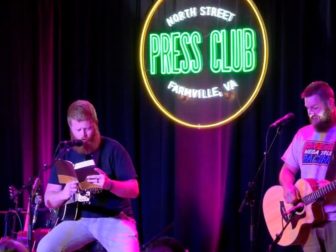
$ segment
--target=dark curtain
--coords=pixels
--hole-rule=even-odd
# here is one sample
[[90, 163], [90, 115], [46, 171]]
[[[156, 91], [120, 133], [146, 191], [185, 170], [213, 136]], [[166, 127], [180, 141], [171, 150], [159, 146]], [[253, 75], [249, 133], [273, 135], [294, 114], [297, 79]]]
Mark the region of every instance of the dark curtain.
[[[54, 123], [53, 117], [54, 97], [54, 39], [53, 35], [54, 11], [53, 1], [44, 1], [31, 3], [24, 1], [3, 1], [0, 5], [0, 29], [3, 38], [0, 43], [1, 71], [1, 99], [1, 117], [3, 121], [1, 125], [1, 138], [3, 142], [1, 149], [3, 160], [1, 183], [1, 209], [5, 209], [10, 206], [7, 190], [9, 185], [14, 185], [19, 189], [23, 184], [28, 185], [33, 182], [34, 177], [40, 176], [41, 180], [45, 182], [47, 175], [42, 171], [46, 170], [52, 159]], [[23, 194], [25, 202], [22, 208], [26, 208], [27, 195]]]
[[[266, 251], [271, 240], [266, 228], [261, 211], [261, 202], [265, 190], [276, 183], [281, 163], [280, 158], [296, 130], [307, 122], [303, 104], [299, 97], [302, 90], [311, 81], [319, 79], [327, 81], [334, 86], [335, 51], [333, 45], [335, 41], [334, 20], [334, 1], [287, 1], [255, 1], [264, 19], [269, 37], [270, 52], [268, 72], [260, 94], [250, 108], [234, 122], [216, 129], [198, 130], [177, 126], [158, 111], [148, 97], [141, 82], [138, 69], [138, 48], [141, 25], [147, 12], [154, 1], [127, 0], [121, 1], [50, 0], [12, 1], [7, 0], [0, 3], [0, 108], [2, 121], [0, 130], [2, 159], [0, 191], [1, 198], [0, 211], [1, 236], [4, 232], [4, 211], [14, 207], [8, 196], [8, 185], [14, 185], [19, 188], [40, 174], [45, 186], [48, 173], [48, 166], [52, 161], [53, 151], [58, 141], [69, 138], [66, 122], [66, 108], [75, 99], [88, 99], [96, 106], [102, 134], [115, 138], [124, 145], [132, 157], [138, 174], [141, 187], [141, 196], [133, 202], [141, 243], [145, 246], [158, 236], [172, 236], [179, 240], [191, 251], [248, 251], [251, 247], [256, 251]], [[263, 163], [268, 125], [275, 120], [290, 111], [296, 114], [296, 120], [283, 128], [266, 157], [267, 162]], [[251, 181], [256, 184], [252, 192], [254, 204], [247, 205], [238, 211]], [[283, 248], [276, 246], [274, 251], [300, 251], [292, 247]], [[266, 141], [270, 143], [276, 132], [271, 130]], [[25, 208], [26, 201], [21, 200], [20, 207]]]

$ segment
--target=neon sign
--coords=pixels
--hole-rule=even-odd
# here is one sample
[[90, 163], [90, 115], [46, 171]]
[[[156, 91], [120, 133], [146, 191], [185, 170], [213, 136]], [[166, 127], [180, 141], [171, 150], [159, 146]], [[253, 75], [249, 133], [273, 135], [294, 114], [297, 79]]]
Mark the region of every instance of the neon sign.
[[249, 0], [221, 0], [208, 0], [201, 2], [194, 0], [185, 0], [173, 5], [170, 1], [158, 0], [153, 6], [148, 14], [142, 30], [140, 44], [140, 67], [143, 80], [149, 95], [159, 109], [167, 116], [176, 122], [189, 127], [200, 128], [208, 128], [227, 124], [243, 113], [252, 103], [261, 88], [266, 72], [268, 61], [268, 43], [266, 31], [262, 18], [253, 2]]

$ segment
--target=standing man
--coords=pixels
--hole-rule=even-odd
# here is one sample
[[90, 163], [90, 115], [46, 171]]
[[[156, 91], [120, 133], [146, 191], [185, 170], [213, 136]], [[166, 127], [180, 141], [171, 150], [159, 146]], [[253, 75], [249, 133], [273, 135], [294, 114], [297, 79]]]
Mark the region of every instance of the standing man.
[[[310, 124], [299, 129], [282, 158], [284, 163], [279, 176], [279, 180], [284, 190], [284, 197], [287, 203], [294, 203], [300, 200], [300, 196], [298, 190], [294, 185], [296, 173], [300, 172], [301, 179], [314, 179], [318, 188], [325, 185], [336, 178], [336, 171], [335, 162], [331, 162], [334, 158], [335, 153], [336, 131], [336, 117], [335, 98], [333, 90], [328, 83], [321, 81], [315, 81], [308, 85], [304, 90], [301, 95], [310, 120]], [[302, 247], [305, 252], [313, 252], [324, 251], [331, 252], [336, 251], [336, 198], [335, 194], [330, 194], [325, 197], [323, 203], [323, 209], [325, 213], [326, 220], [322, 222], [313, 225], [307, 240]]]
[[[136, 198], [139, 194], [139, 187], [135, 170], [129, 155], [122, 145], [112, 139], [100, 135], [97, 116], [94, 106], [86, 100], [78, 100], [69, 105], [67, 116], [68, 123], [72, 140], [81, 140], [83, 145], [69, 148], [62, 154], [61, 159], [68, 160], [75, 164], [88, 160], [92, 160], [97, 168], [95, 168], [96, 174], [87, 176], [86, 180], [100, 189], [97, 194], [89, 195], [89, 202], [85, 204], [79, 204], [78, 211], [79, 218], [75, 220], [65, 220], [52, 229], [40, 242], [37, 249], [38, 252], [74, 251], [97, 239], [107, 251], [124, 252], [139, 252], [139, 245], [136, 224], [132, 214], [130, 199]], [[44, 197], [46, 206], [50, 208], [58, 208], [64, 205], [69, 200], [79, 196], [78, 183], [74, 181], [63, 184], [59, 183], [56, 169], [53, 165]]]

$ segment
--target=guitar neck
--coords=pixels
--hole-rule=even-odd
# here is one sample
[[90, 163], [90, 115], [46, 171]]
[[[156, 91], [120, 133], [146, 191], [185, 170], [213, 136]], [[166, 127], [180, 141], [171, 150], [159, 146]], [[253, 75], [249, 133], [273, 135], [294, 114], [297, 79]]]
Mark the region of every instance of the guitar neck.
[[306, 205], [310, 204], [325, 196], [329, 193], [335, 190], [336, 190], [336, 180], [327, 185], [322, 187], [319, 189], [307, 195], [302, 198], [303, 203]]

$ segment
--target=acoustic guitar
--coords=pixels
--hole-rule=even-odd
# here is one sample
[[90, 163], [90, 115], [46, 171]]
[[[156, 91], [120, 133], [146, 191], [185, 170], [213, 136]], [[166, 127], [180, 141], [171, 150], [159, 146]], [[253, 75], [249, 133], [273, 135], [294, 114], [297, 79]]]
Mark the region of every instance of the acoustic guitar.
[[322, 222], [326, 219], [323, 210], [323, 197], [336, 190], [336, 180], [324, 186], [319, 188], [315, 180], [311, 179], [301, 179], [296, 182], [295, 186], [298, 188], [301, 200], [296, 204], [289, 204], [284, 201], [283, 188], [279, 185], [269, 188], [266, 192], [263, 199], [263, 210], [264, 216], [268, 230], [273, 240], [278, 244], [282, 246], [297, 245], [302, 245], [306, 240], [308, 238], [309, 232], [313, 224]]
[[67, 201], [64, 205], [57, 209], [57, 218], [54, 223], [55, 223], [55, 226], [61, 222], [67, 220], [75, 220], [79, 219], [80, 215], [80, 205], [83, 204], [90, 204], [93, 196], [103, 191], [102, 190], [101, 188], [96, 187], [91, 189], [83, 190], [79, 190], [79, 192], [75, 194], [74, 195], [71, 199]]

